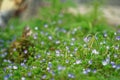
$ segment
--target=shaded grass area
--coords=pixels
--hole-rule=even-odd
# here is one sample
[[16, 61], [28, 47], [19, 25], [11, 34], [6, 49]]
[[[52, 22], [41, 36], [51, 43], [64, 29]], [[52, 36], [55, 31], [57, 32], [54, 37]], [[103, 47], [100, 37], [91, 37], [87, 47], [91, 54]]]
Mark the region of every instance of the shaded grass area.
[[[44, 79], [47, 80], [119, 80], [120, 76], [120, 60], [119, 62], [120, 54], [119, 46], [120, 40], [120, 36], [119, 32], [115, 31], [115, 29], [108, 26], [102, 19], [97, 19], [100, 14], [94, 17], [94, 13], [90, 13], [85, 15], [76, 15], [76, 16], [72, 14], [67, 12], [67, 8], [69, 7], [64, 5], [66, 4], [61, 4], [57, 2], [56, 1], [57, 5], [46, 7], [41, 9], [40, 11], [40, 15], [38, 18], [25, 22], [21, 23], [17, 20], [15, 19], [11, 20], [9, 25], [8, 26], [4, 31], [2, 29], [0, 32], [0, 50], [1, 48], [0, 60], [1, 64], [0, 65], [0, 79], [3, 80], [3, 79], [8, 80], [29, 80], [33, 79], [38, 80]], [[19, 38], [25, 25], [29, 25], [33, 32], [33, 34], [30, 38], [29, 40], [34, 43], [34, 48], [35, 52], [34, 53], [34, 57], [30, 56], [27, 60], [27, 62], [16, 63], [12, 62], [4, 56], [10, 54], [3, 51], [3, 50], [10, 47], [11, 42]]]

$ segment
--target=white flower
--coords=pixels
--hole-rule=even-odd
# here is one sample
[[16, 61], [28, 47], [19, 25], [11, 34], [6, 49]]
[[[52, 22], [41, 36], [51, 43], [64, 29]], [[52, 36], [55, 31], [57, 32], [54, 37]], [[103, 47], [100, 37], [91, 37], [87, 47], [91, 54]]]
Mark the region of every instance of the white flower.
[[18, 69], [18, 67], [17, 66], [13, 66], [13, 69]]
[[26, 55], [28, 51], [26, 50], [24, 50], [24, 52]]
[[66, 67], [59, 65], [58, 68], [59, 71], [67, 69], [66, 68]]
[[105, 60], [103, 61], [102, 62], [103, 66], [105, 66], [109, 63]]
[[84, 42], [87, 42], [85, 43], [89, 42], [90, 38], [89, 40], [86, 36], [84, 39]]
[[60, 44], [60, 41], [59, 40], [54, 43], [59, 44]]
[[92, 52], [94, 54], [99, 54], [99, 52], [95, 49], [93, 49]]
[[22, 77], [21, 80], [25, 80], [25, 77]]
[[75, 64], [81, 64], [83, 62], [80, 60], [76, 60]]
[[52, 36], [48, 36], [48, 39], [51, 40], [52, 40]]
[[44, 27], [47, 28], [48, 28], [48, 24], [45, 24]]
[[75, 41], [75, 38], [70, 39], [73, 41]]
[[35, 27], [35, 30], [38, 30], [38, 27]]
[[88, 74], [88, 71], [84, 69], [83, 70], [83, 74]]

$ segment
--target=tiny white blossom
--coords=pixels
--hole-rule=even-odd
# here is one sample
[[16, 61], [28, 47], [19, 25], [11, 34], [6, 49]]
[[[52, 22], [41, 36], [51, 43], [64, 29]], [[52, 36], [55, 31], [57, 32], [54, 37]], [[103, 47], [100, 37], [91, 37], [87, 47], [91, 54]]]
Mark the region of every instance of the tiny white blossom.
[[113, 64], [112, 67], [115, 68], [118, 66], [115, 64]]
[[24, 50], [24, 52], [26, 55], [28, 51], [26, 50]]
[[38, 30], [38, 27], [35, 27], [35, 30]]
[[105, 66], [109, 63], [105, 60], [103, 61], [102, 62], [103, 66]]
[[48, 39], [51, 40], [52, 40], [52, 36], [48, 36]]
[[83, 74], [88, 74], [87, 70], [83, 69]]
[[59, 40], [54, 43], [59, 44], [60, 44], [60, 41]]
[[48, 24], [45, 24], [44, 27], [47, 28], [48, 28]]
[[13, 66], [13, 69], [18, 69], [18, 67], [17, 66]]
[[92, 52], [94, 54], [99, 54], [99, 52], [95, 49], [93, 49]]
[[26, 80], [25, 77], [22, 77], [21, 80]]
[[76, 60], [75, 64], [81, 64], [83, 62], [80, 60]]

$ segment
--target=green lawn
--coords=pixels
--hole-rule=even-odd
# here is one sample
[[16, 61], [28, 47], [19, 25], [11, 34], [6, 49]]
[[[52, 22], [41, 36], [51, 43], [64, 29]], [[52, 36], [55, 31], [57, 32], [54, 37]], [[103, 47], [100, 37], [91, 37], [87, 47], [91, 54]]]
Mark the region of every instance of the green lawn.
[[[101, 16], [100, 20], [98, 18], [101, 14], [97, 13], [99, 12], [94, 13], [92, 12], [85, 15], [75, 15], [66, 12], [67, 7], [69, 7], [64, 4], [59, 4], [50, 7], [42, 8], [40, 12], [40, 16], [38, 18], [22, 23], [17, 19], [12, 19], [9, 23], [8, 27], [4, 30], [0, 30], [0, 80], [43, 80], [41, 79], [50, 80], [119, 80], [120, 78], [120, 44], [119, 46], [120, 40], [120, 32], [113, 27], [108, 26]], [[20, 63], [12, 62], [9, 59], [9, 55], [6, 59], [6, 56], [11, 54], [3, 50], [8, 49], [10, 49], [9, 48], [11, 44], [15, 39], [19, 40], [25, 25], [29, 25], [33, 32], [33, 34], [28, 40], [35, 46], [28, 49], [27, 50], [28, 52], [33, 54], [35, 56], [29, 56], [29, 58], [24, 58], [24, 61]], [[13, 55], [13, 59], [14, 58], [19, 61], [19, 55], [14, 55], [14, 54], [18, 54], [22, 52], [16, 51], [15, 51]], [[25, 53], [24, 51], [21, 53]], [[64, 11], [63, 9], [64, 6]]]

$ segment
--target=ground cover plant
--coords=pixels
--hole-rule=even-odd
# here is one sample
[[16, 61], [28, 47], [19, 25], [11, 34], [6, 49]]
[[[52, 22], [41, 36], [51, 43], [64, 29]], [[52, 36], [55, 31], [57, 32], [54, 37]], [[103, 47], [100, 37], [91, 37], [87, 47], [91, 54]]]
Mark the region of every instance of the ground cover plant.
[[[41, 8], [39, 17], [28, 21], [23, 23], [20, 23], [18, 19], [12, 19], [9, 24], [7, 28], [3, 30], [0, 30], [0, 80], [43, 80], [41, 79], [50, 80], [119, 80], [120, 78], [120, 44], [119, 46], [120, 40], [120, 31], [115, 29], [114, 27], [111, 27], [106, 24], [103, 20], [105, 18], [99, 18], [100, 16], [98, 9], [94, 8], [94, 13], [92, 12], [85, 15], [73, 15], [72, 13], [68, 13], [67, 10], [70, 4], [66, 3], [60, 3], [59, 1], [53, 0], [52, 5], [47, 7]], [[31, 37], [27, 38], [27, 42], [33, 43], [33, 47], [26, 48], [22, 50], [15, 50], [19, 48], [15, 48], [17, 47], [11, 48], [15, 52], [12, 52], [12, 57], [16, 60], [18, 61], [15, 62], [10, 60], [8, 55], [11, 53], [7, 52], [8, 48], [9, 49], [11, 44], [15, 41], [19, 41], [19, 40], [26, 44], [26, 45], [21, 46], [23, 47], [27, 45], [30, 46], [29, 44], [20, 39], [23, 29], [27, 24], [31, 29], [33, 33]], [[29, 53], [35, 56], [31, 56], [27, 57], [22, 57], [22, 61], [19, 62], [19, 56], [18, 54], [22, 52], [23, 54], [27, 54]], [[8, 56], [7, 58], [5, 57]]]

